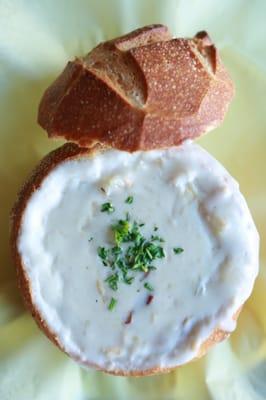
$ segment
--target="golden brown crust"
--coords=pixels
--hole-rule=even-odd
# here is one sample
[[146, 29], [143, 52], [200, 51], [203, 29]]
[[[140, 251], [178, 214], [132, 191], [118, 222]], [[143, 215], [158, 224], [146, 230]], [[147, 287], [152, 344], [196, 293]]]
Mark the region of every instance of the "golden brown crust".
[[[89, 362], [84, 363], [74, 354], [67, 353], [63, 344], [41, 316], [40, 312], [36, 306], [31, 291], [31, 284], [24, 267], [22, 261], [18, 248], [18, 242], [23, 215], [28, 201], [32, 195], [40, 186], [46, 177], [56, 166], [65, 161], [73, 158], [78, 159], [85, 156], [91, 156], [105, 150], [104, 147], [97, 145], [90, 149], [81, 148], [74, 144], [68, 143], [50, 153], [40, 162], [22, 188], [18, 196], [11, 213], [11, 224], [10, 243], [12, 255], [15, 263], [19, 286], [26, 306], [31, 313], [40, 328], [52, 342], [82, 365], [100, 370], [110, 374], [124, 376], [144, 376], [169, 372], [177, 367], [167, 368], [156, 367], [151, 369], [131, 371], [121, 370], [105, 370], [94, 364]], [[203, 356], [212, 346], [228, 337], [229, 333], [223, 331], [217, 327], [207, 340], [202, 344], [196, 358]], [[235, 314], [234, 318], [237, 319], [240, 310]]]
[[173, 146], [182, 143], [185, 139], [194, 138], [217, 126], [222, 122], [234, 92], [233, 84], [219, 57], [217, 50], [206, 32], [199, 32], [193, 39], [172, 39], [166, 26], [160, 25], [151, 25], [124, 36], [101, 44], [94, 49], [84, 58], [69, 62], [65, 69], [52, 85], [46, 90], [40, 103], [38, 121], [51, 137], [59, 136], [83, 146], [90, 147], [97, 142], [123, 150], [131, 151]]

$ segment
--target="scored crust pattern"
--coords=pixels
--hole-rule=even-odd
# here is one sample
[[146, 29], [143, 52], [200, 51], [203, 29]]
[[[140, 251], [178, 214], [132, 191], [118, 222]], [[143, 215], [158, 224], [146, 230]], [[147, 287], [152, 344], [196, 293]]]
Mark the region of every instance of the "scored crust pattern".
[[83, 58], [78, 58], [68, 63], [64, 70], [45, 92], [39, 107], [38, 121], [51, 137], [61, 137], [85, 147], [90, 147], [99, 142], [125, 151], [147, 150], [178, 145], [186, 139], [193, 139], [216, 127], [222, 122], [234, 92], [233, 84], [221, 60], [217, 50], [206, 32], [199, 32], [193, 39], [172, 38], [167, 27], [160, 25], [152, 25], [132, 32], [127, 35], [100, 44]]

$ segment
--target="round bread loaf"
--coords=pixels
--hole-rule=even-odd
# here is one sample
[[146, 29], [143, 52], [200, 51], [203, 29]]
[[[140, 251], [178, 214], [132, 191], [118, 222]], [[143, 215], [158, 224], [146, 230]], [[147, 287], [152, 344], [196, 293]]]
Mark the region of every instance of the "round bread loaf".
[[234, 92], [232, 81], [221, 61], [217, 50], [206, 32], [199, 32], [193, 39], [172, 38], [167, 27], [160, 25], [151, 25], [99, 45], [83, 58], [78, 58], [68, 63], [65, 69], [50, 87], [46, 90], [40, 103], [38, 119], [41, 126], [46, 129], [50, 137], [61, 137], [85, 147], [99, 143], [127, 151], [146, 150], [177, 145], [190, 138], [194, 138], [216, 127], [222, 122]]
[[[67, 144], [47, 155], [37, 167], [20, 192], [12, 212], [11, 247], [17, 270], [21, 290], [27, 306], [40, 327], [56, 345], [84, 366], [90, 366], [113, 374], [135, 376], [166, 372], [204, 354], [211, 346], [227, 337], [234, 328], [239, 311], [251, 292], [258, 269], [258, 235], [247, 206], [235, 181], [221, 165], [200, 147], [189, 141], [176, 148], [131, 153], [97, 146], [89, 150], [73, 144]], [[143, 266], [137, 265], [136, 256], [140, 253], [130, 253], [134, 260], [128, 259], [129, 246], [151, 252], [151, 261], [143, 261]], [[128, 231], [118, 240], [120, 222]]]

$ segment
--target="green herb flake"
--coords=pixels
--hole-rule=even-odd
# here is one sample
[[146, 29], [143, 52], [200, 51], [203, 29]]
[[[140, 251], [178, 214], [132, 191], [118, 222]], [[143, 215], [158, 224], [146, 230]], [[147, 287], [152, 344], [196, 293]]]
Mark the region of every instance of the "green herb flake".
[[125, 199], [125, 203], [130, 204], [132, 204], [134, 199], [133, 196], [128, 196], [126, 200]]
[[152, 286], [147, 282], [146, 283], [145, 281], [144, 286], [148, 291], [153, 291], [154, 290]]
[[156, 225], [154, 228], [154, 231], [158, 231], [158, 227]]
[[104, 247], [98, 247], [98, 255], [102, 260], [106, 260], [108, 255], [108, 249], [107, 249]]
[[119, 220], [117, 224], [111, 226], [113, 233], [114, 231], [114, 236], [116, 245], [119, 245], [120, 243], [128, 241], [128, 235], [130, 230], [131, 224], [126, 220]]
[[105, 282], [107, 282], [110, 288], [111, 289], [115, 291], [118, 289], [118, 284], [119, 278], [118, 273], [114, 273], [116, 274], [109, 275], [105, 280]]
[[91, 242], [93, 239], [93, 237], [90, 237], [88, 240], [88, 242]]
[[115, 246], [111, 248], [111, 251], [113, 255], [118, 255], [122, 253], [122, 248], [118, 246]]
[[184, 249], [180, 247], [175, 247], [177, 248], [173, 248], [174, 253], [177, 254], [181, 254], [184, 250]]
[[157, 235], [152, 235], [151, 237], [151, 241], [157, 241], [162, 243], [166, 241], [165, 240]]
[[132, 284], [133, 280], [134, 282], [134, 277], [133, 276], [127, 277], [126, 275], [123, 279], [124, 282], [129, 285]]
[[115, 210], [114, 205], [113, 207], [112, 203], [108, 202], [104, 203], [103, 203], [101, 207], [101, 212], [107, 212], [109, 214], [114, 212]]
[[116, 299], [112, 297], [109, 303], [108, 308], [109, 311], [112, 311], [115, 307], [117, 303], [117, 299]]

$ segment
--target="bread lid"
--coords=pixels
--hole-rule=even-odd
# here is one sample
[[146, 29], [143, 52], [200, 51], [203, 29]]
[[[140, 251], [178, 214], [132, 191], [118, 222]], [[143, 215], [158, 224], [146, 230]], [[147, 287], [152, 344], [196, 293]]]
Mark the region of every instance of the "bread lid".
[[39, 107], [38, 122], [48, 133], [49, 137], [61, 137], [85, 147], [90, 147], [98, 142], [122, 150], [132, 151], [166, 147], [177, 145], [188, 139], [195, 138], [216, 127], [222, 122], [234, 92], [233, 84], [220, 58], [217, 50], [206, 32], [199, 32], [193, 39], [172, 38], [167, 27], [160, 25], [150, 25], [134, 31], [124, 36], [100, 44], [86, 56], [69, 62], [64, 70], [45, 92]]

